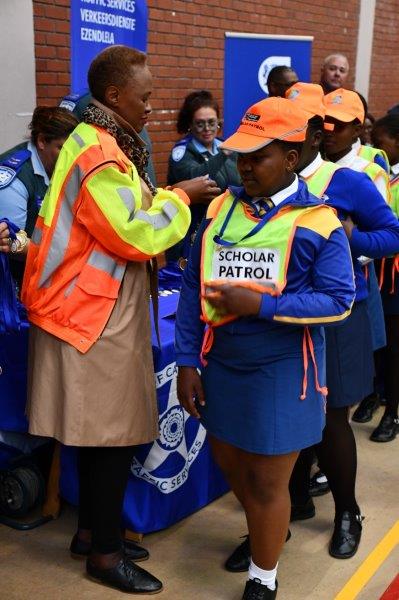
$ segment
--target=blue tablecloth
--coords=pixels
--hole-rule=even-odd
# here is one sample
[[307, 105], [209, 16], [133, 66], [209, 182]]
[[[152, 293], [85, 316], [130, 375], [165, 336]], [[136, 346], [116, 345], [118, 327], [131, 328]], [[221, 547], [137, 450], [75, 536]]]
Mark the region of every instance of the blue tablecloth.
[[[198, 510], [219, 496], [226, 492], [228, 488], [218, 468], [212, 459], [204, 428], [197, 420], [190, 417], [178, 404], [176, 393], [176, 367], [174, 357], [174, 317], [178, 299], [178, 293], [167, 293], [159, 298], [159, 327], [162, 347], [158, 347], [155, 335], [153, 335], [153, 352], [159, 412], [159, 423], [160, 437], [156, 442], [138, 447], [129, 479], [124, 504], [124, 522], [126, 527], [140, 533], [146, 533], [165, 528]], [[76, 449], [64, 447], [62, 452], [61, 495], [73, 504], [78, 504], [78, 487], [76, 473]]]

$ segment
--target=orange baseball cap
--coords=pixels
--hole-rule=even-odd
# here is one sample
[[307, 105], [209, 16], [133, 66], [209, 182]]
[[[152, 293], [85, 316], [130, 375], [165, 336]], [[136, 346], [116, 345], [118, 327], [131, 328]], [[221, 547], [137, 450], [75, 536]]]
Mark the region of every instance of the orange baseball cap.
[[285, 141], [301, 142], [305, 140], [309, 116], [306, 112], [298, 108], [285, 98], [277, 97], [272, 97], [263, 100], [251, 106], [244, 115], [237, 131], [223, 142], [220, 147], [242, 153], [249, 153], [260, 149], [277, 139]]
[[324, 96], [325, 114], [342, 122], [348, 123], [357, 118], [362, 123], [364, 122], [365, 114], [364, 108], [359, 96], [356, 92], [341, 88], [329, 93]]
[[294, 102], [296, 106], [307, 112], [311, 117], [316, 116], [325, 117], [325, 108], [323, 102], [324, 93], [322, 87], [317, 84], [298, 82], [294, 84], [286, 91], [285, 96], [288, 100]]

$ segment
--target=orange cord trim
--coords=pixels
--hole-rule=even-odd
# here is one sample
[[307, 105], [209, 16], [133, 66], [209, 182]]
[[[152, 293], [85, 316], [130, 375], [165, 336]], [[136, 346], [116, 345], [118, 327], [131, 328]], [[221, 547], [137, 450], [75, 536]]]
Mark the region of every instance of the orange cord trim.
[[308, 348], [310, 353], [315, 373], [315, 384], [316, 390], [326, 397], [328, 393], [328, 390], [326, 386], [320, 386], [318, 376], [318, 371], [317, 364], [315, 356], [314, 347], [310, 331], [308, 326], [304, 327], [303, 342], [302, 346], [303, 350], [303, 356], [304, 372], [302, 392], [300, 399], [303, 400], [306, 398], [308, 379], [307, 375], [309, 363], [308, 356]]

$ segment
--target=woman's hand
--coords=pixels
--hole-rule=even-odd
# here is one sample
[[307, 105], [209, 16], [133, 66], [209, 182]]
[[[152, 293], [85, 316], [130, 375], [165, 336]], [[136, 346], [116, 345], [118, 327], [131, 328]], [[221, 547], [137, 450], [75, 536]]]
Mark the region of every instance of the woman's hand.
[[346, 234], [348, 239], [351, 239], [353, 229], [355, 226], [355, 224], [349, 215], [348, 215], [345, 220], [341, 221], [342, 226]]
[[215, 281], [206, 283], [206, 292], [204, 297], [214, 307], [224, 313], [240, 316], [249, 316], [258, 314], [261, 306], [262, 294], [244, 287], [239, 286], [228, 283], [219, 283]]
[[192, 416], [199, 419], [200, 415], [196, 407], [196, 401], [203, 407], [205, 404], [204, 394], [200, 376], [196, 368], [192, 367], [179, 367], [177, 379], [177, 394], [180, 403], [187, 412]]
[[203, 204], [207, 204], [213, 200], [217, 196], [221, 194], [221, 190], [217, 185], [215, 181], [209, 178], [209, 175], [204, 175], [188, 180], [180, 181], [173, 186], [181, 189], [186, 192], [192, 204], [202, 203]]
[[9, 241], [10, 239], [10, 233], [7, 224], [2, 222], [1, 224], [0, 222], [0, 252], [9, 253], [10, 251]]

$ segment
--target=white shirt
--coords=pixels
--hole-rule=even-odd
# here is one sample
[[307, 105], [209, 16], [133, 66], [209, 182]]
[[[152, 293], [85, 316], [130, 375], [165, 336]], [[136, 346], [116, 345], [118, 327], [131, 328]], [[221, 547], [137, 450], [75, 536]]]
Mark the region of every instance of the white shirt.
[[312, 176], [320, 167], [323, 163], [324, 162], [322, 158], [320, 153], [318, 153], [315, 159], [301, 171], [299, 175], [303, 178], [306, 179]]
[[275, 194], [270, 197], [271, 200], [276, 207], [283, 202], [287, 198], [298, 191], [299, 182], [298, 181], [298, 177], [295, 173], [295, 178], [293, 182], [287, 187], [279, 191]]
[[[346, 167], [359, 172], [364, 172], [365, 167], [371, 162], [361, 157], [357, 153], [356, 142], [347, 154], [340, 159], [336, 161], [336, 164], [342, 167]], [[373, 181], [381, 195], [382, 195], [386, 202], [389, 202], [390, 195], [388, 181], [384, 169], [380, 166], [381, 174], [376, 177]]]

